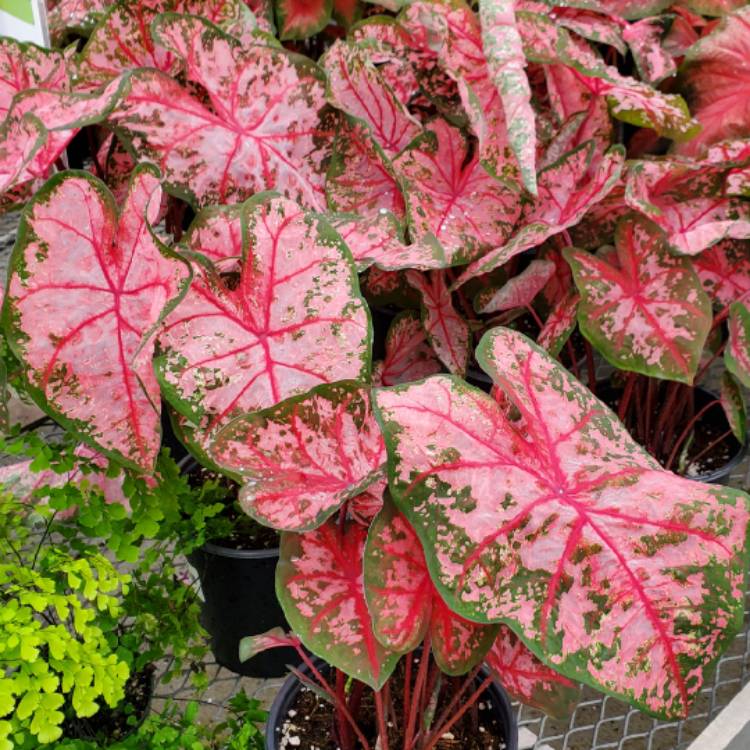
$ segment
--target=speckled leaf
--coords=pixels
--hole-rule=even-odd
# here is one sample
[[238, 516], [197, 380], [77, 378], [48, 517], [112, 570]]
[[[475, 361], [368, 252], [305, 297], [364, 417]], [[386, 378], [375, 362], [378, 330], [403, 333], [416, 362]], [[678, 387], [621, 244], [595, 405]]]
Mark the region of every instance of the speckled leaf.
[[632, 54], [641, 79], [648, 83], [655, 85], [676, 73], [677, 67], [673, 57], [662, 47], [662, 38], [671, 25], [671, 19], [665, 16], [660, 17], [648, 18], [626, 26], [623, 32], [623, 37], [627, 42]]
[[550, 356], [517, 332], [498, 327], [484, 335], [476, 357], [509, 402], [509, 411], [484, 393], [451, 376], [435, 376], [423, 382], [375, 391], [376, 411], [387, 441], [391, 495], [420, 538], [435, 585], [453, 610], [477, 622], [504, 622], [511, 625], [533, 652], [565, 676], [621, 696], [655, 715], [684, 716], [703, 683], [703, 674], [742, 626], [749, 512], [747, 496], [737, 490], [699, 483], [666, 472], [634, 442], [614, 414]]
[[543, 348], [553, 356], [557, 357], [565, 344], [576, 327], [578, 307], [580, 302], [580, 296], [575, 289], [571, 290], [557, 302], [550, 312], [537, 338], [537, 344]]
[[346, 118], [341, 121], [334, 143], [333, 152], [326, 179], [326, 194], [330, 207], [337, 211], [357, 213], [365, 217], [377, 216], [381, 210], [390, 211], [400, 220], [405, 216], [404, 200], [391, 163], [372, 137], [369, 128], [363, 123]]
[[207, 95], [205, 102], [167, 75], [155, 70], [137, 70], [130, 75], [130, 91], [109, 119], [131, 143], [141, 158], [158, 163], [171, 189], [196, 204], [238, 202], [261, 190], [275, 190], [309, 208], [324, 207], [324, 162], [332, 135], [320, 128], [320, 111], [325, 103], [322, 73], [310, 62], [271, 46], [243, 45], [197, 17], [162, 15], [153, 26], [155, 41], [184, 60], [188, 82], [201, 86]]
[[723, 16], [748, 4], [747, 0], [680, 0], [678, 5], [683, 6], [696, 13], [708, 16]]
[[213, 460], [244, 479], [238, 500], [246, 513], [265, 525], [287, 531], [306, 531], [319, 527], [346, 501], [361, 493], [381, 476], [385, 459], [385, 450], [380, 430], [371, 413], [368, 391], [352, 382], [318, 386], [308, 394], [285, 401], [269, 409], [238, 417], [218, 433], [210, 449]]
[[407, 202], [407, 214], [412, 235], [420, 241], [440, 248], [450, 264], [464, 263], [475, 258], [478, 254], [503, 244], [507, 239], [520, 212], [521, 204], [519, 192], [493, 177], [487, 172], [476, 155], [471, 155], [469, 143], [459, 130], [449, 125], [445, 120], [440, 119], [433, 122], [424, 133], [410, 144], [394, 161], [394, 167], [400, 179]]
[[578, 313], [579, 326], [582, 332], [605, 358], [619, 368], [692, 384], [712, 321], [711, 304], [688, 260], [671, 255], [657, 227], [641, 216], [622, 219], [616, 230], [616, 265], [603, 258], [571, 248], [564, 253], [572, 269], [576, 285], [582, 298]]
[[717, 244], [693, 258], [693, 265], [703, 285], [704, 289], [712, 300], [721, 307], [725, 307], [734, 302], [747, 299], [750, 295], [750, 246], [747, 242], [726, 240]]
[[311, 36], [324, 28], [330, 19], [333, 6], [332, 0], [274, 0], [276, 19], [281, 40], [296, 39], [304, 39]]
[[357, 285], [356, 276], [343, 244], [321, 215], [306, 213], [287, 199], [262, 197], [246, 203], [242, 214], [243, 260], [239, 278], [220, 278], [209, 270], [198, 271], [184, 302], [169, 316], [159, 337], [161, 355], [157, 360], [157, 373], [168, 401], [202, 430], [201, 442], [206, 445], [213, 431], [237, 415], [269, 407], [323, 383], [347, 379], [368, 379], [369, 319]]
[[386, 338], [385, 346], [386, 352], [384, 360], [375, 367], [373, 373], [373, 385], [390, 386], [417, 380], [442, 371], [441, 364], [428, 340], [419, 316], [415, 311], [405, 311], [396, 316], [390, 326]]
[[471, 333], [468, 324], [455, 309], [443, 273], [437, 270], [424, 274], [413, 271], [407, 271], [407, 282], [421, 294], [422, 321], [427, 337], [441, 361], [453, 374], [464, 376], [470, 355]]
[[399, 653], [407, 653], [418, 647], [429, 632], [433, 656], [442, 671], [452, 675], [464, 674], [482, 661], [497, 635], [497, 627], [469, 622], [449, 609], [441, 599], [431, 580], [420, 541], [407, 520], [393, 505], [391, 501], [387, 500], [370, 528], [364, 558], [364, 588], [376, 638], [386, 647]]
[[584, 38], [599, 44], [605, 44], [613, 47], [624, 56], [628, 50], [622, 35], [625, 27], [621, 19], [583, 8], [555, 6], [553, 21]]
[[666, 159], [658, 161], [636, 161], [630, 163], [626, 183], [625, 199], [629, 205], [647, 216], [666, 233], [669, 244], [680, 254], [695, 255], [725, 238], [744, 239], [750, 237], [750, 204], [740, 199], [726, 196], [725, 186], [728, 170], [723, 166], [684, 160]]
[[49, 30], [54, 40], [63, 38], [68, 31], [74, 31], [84, 34], [88, 33], [106, 9], [113, 4], [112, 0], [59, 0], [53, 6], [51, 2], [48, 17]]
[[476, 312], [483, 314], [493, 313], [531, 305], [536, 295], [540, 293], [555, 272], [555, 264], [552, 260], [536, 259], [531, 262], [522, 272], [510, 279], [501, 287], [490, 287], [478, 293], [473, 301]]
[[725, 352], [725, 361], [727, 368], [746, 388], [750, 388], [750, 311], [744, 304], [734, 303], [731, 307], [728, 322], [729, 336]]
[[367, 124], [374, 138], [388, 156], [393, 156], [399, 152], [421, 132], [421, 125], [409, 112], [405, 105], [398, 99], [370, 60], [367, 51], [354, 45], [338, 41], [326, 53], [320, 62], [328, 77], [328, 100], [332, 105]]
[[616, 184], [624, 164], [624, 151], [620, 146], [613, 147], [603, 156], [598, 155], [595, 142], [586, 142], [541, 172], [538, 178], [538, 195], [536, 201], [524, 210], [519, 221], [520, 228], [508, 243], [493, 250], [468, 266], [456, 283], [457, 287], [472, 278], [489, 272], [502, 265], [519, 253], [540, 244], [548, 238], [578, 223], [588, 211], [608, 194]]
[[27, 166], [43, 146], [46, 140], [47, 133], [41, 122], [30, 113], [20, 118], [14, 118], [7, 120], [0, 125], [0, 195], [21, 182], [18, 177], [25, 172]]
[[236, 204], [228, 206], [216, 206], [202, 209], [193, 220], [182, 242], [191, 252], [200, 254], [209, 259], [220, 272], [227, 273], [240, 270], [243, 253], [242, 220], [243, 204]]
[[315, 530], [301, 534], [282, 532], [280, 558], [276, 571], [276, 586], [277, 596], [291, 628], [309, 650], [333, 666], [376, 689], [380, 689], [392, 673], [400, 656], [385, 648], [375, 638], [363, 588], [363, 558], [368, 529], [353, 522], [342, 528], [333, 519]]
[[490, 76], [501, 97], [507, 125], [509, 142], [518, 162], [524, 185], [532, 194], [536, 194], [536, 116], [531, 104], [531, 91], [525, 68], [527, 64], [520, 35], [516, 25], [514, 8], [515, 0], [479, 0], [479, 11], [483, 47]]
[[724, 139], [750, 136], [750, 111], [746, 94], [750, 85], [750, 7], [745, 7], [726, 17], [715, 31], [688, 50], [681, 72], [681, 78], [691, 110], [701, 126], [701, 132], [690, 141], [680, 144], [678, 152], [691, 155], [698, 154], [703, 147]]
[[720, 400], [729, 424], [735, 437], [743, 445], [747, 436], [747, 413], [744, 395], [741, 387], [738, 381], [730, 372], [725, 370], [722, 374], [720, 393]]
[[113, 198], [103, 183], [84, 172], [63, 172], [49, 180], [25, 211], [11, 263], [12, 271], [3, 313], [4, 325], [14, 351], [27, 368], [31, 392], [38, 404], [89, 444], [140, 469], [149, 470], [153, 466], [159, 447], [159, 391], [150, 360], [153, 343], [144, 344], [144, 337], [159, 320], [163, 310], [178, 301], [188, 279], [186, 267], [167, 255], [148, 227], [158, 213], [162, 191], [154, 169], [143, 167], [134, 172], [128, 197], [119, 216]]

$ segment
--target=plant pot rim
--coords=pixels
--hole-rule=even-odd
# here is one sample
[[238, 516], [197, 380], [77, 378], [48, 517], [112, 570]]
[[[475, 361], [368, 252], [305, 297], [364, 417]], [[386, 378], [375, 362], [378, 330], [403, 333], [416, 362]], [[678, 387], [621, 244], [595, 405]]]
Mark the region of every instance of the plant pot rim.
[[[277, 726], [283, 725], [283, 720], [289, 708], [290, 699], [295, 696], [297, 688], [302, 685], [296, 674], [292, 672], [284, 681], [278, 691], [271, 705], [266, 723], [265, 739], [267, 750], [279, 750]], [[496, 709], [503, 717], [509, 736], [505, 738], [505, 750], [518, 750], [518, 725], [516, 715], [508, 695], [498, 680], [494, 679], [486, 690], [491, 691], [498, 704]], [[321, 669], [330, 666], [324, 660], [313, 655], [311, 658], [316, 668]], [[489, 676], [490, 670], [483, 664], [478, 678]], [[307, 675], [310, 669], [303, 662], [298, 668], [299, 672]]]

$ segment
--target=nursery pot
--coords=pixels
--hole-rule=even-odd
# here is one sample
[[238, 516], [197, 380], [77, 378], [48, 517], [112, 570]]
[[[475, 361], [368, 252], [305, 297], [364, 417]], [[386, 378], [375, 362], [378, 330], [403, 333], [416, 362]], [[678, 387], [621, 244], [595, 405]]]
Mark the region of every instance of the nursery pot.
[[[283, 683], [272, 704], [266, 724], [266, 750], [281, 750], [289, 745], [281, 744], [289, 711], [293, 708], [303, 686], [296, 675], [292, 674]], [[497, 681], [492, 681], [481, 698], [485, 702], [490, 703], [493, 717], [504, 733], [505, 750], [518, 750], [518, 727], [516, 717], [509, 698], [505, 691]], [[332, 668], [321, 659], [314, 659], [314, 665], [327, 680]], [[489, 670], [484, 666], [476, 679], [478, 686], [489, 674]], [[303, 664], [297, 668], [304, 675], [312, 678], [311, 671], [307, 665]], [[301, 716], [296, 714], [294, 721], [299, 725]]]

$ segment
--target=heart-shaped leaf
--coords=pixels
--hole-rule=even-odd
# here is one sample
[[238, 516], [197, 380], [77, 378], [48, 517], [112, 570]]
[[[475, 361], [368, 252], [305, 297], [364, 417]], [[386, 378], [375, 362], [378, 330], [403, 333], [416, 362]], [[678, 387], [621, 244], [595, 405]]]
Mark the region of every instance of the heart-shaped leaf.
[[491, 287], [478, 293], [474, 301], [474, 307], [478, 313], [487, 314], [529, 306], [555, 273], [556, 267], [554, 261], [543, 259], [535, 259], [522, 272], [510, 279], [501, 287]]
[[744, 304], [734, 303], [730, 308], [730, 314], [728, 322], [729, 336], [725, 352], [725, 360], [727, 368], [744, 386], [750, 388], [750, 311]]
[[603, 199], [616, 185], [624, 163], [624, 151], [618, 146], [612, 148], [602, 157], [597, 154], [595, 142], [588, 141], [540, 172], [538, 178], [538, 196], [535, 202], [524, 210], [519, 223], [521, 227], [508, 243], [493, 250], [469, 265], [454, 285], [458, 287], [470, 279], [498, 268], [516, 255], [541, 243], [548, 238], [578, 223], [591, 207]]
[[693, 265], [708, 295], [714, 302], [723, 307], [744, 299], [750, 295], [750, 254], [747, 243], [735, 241], [726, 240], [701, 253], [693, 259]]
[[502, 625], [495, 641], [487, 656], [486, 662], [497, 678], [512, 697], [526, 705], [541, 710], [550, 716], [564, 718], [572, 713], [580, 699], [580, 688], [574, 683], [543, 664], [507, 626]]
[[427, 338], [425, 331], [418, 314], [413, 311], [404, 311], [395, 317], [388, 331], [385, 344], [386, 350], [385, 359], [377, 364], [373, 372], [373, 384], [387, 386], [418, 380], [442, 371], [442, 366]]
[[581, 295], [578, 318], [581, 331], [605, 358], [619, 368], [692, 384], [712, 322], [711, 304], [689, 262], [670, 253], [658, 228], [645, 219], [633, 216], [620, 221], [616, 233], [616, 263], [572, 248], [565, 251], [565, 256], [571, 266], [576, 285]]
[[471, 339], [471, 332], [468, 324], [454, 308], [451, 295], [446, 283], [444, 274], [440, 272], [432, 272], [424, 274], [409, 270], [406, 275], [409, 284], [421, 294], [422, 322], [428, 339], [439, 358], [450, 371], [461, 376], [465, 374], [470, 355]]
[[[181, 306], [169, 316], [159, 337], [160, 355], [157, 360], [157, 373], [168, 401], [201, 429], [200, 443], [207, 446], [211, 432], [237, 415], [269, 407], [326, 382], [350, 379], [368, 380], [369, 323], [364, 301], [360, 298], [355, 272], [342, 241], [321, 216], [307, 213], [289, 200], [261, 196], [246, 203], [242, 212], [243, 259], [240, 273], [222, 279], [209, 269], [200, 270]], [[221, 211], [214, 216], [215, 222], [232, 221], [231, 215]]]
[[739, 491], [685, 479], [665, 471], [635, 443], [613, 413], [550, 356], [519, 333], [498, 327], [484, 335], [476, 357], [510, 403], [507, 408], [456, 378], [442, 376], [375, 392], [376, 410], [388, 447], [391, 494], [420, 538], [436, 587], [453, 610], [474, 621], [509, 623], [536, 655], [566, 676], [623, 697], [652, 714], [683, 717], [702, 686], [703, 675], [742, 626], [750, 499]]
[[628, 205], [644, 214], [665, 231], [671, 246], [679, 253], [695, 255], [725, 238], [743, 239], [750, 238], [750, 205], [743, 200], [726, 195], [726, 181], [729, 170], [724, 166], [681, 160], [668, 159], [659, 161], [642, 161], [632, 162], [628, 171], [625, 196]]
[[159, 390], [151, 364], [152, 343], [143, 340], [164, 313], [178, 302], [189, 280], [186, 267], [168, 254], [148, 226], [158, 215], [161, 195], [158, 173], [153, 168], [139, 167], [134, 173], [127, 198], [120, 215], [106, 186], [88, 173], [66, 172], [56, 175], [39, 191], [24, 213], [11, 263], [11, 274], [2, 318], [12, 350], [26, 366], [30, 392], [40, 406], [88, 443], [105, 453], [143, 470], [151, 470], [159, 448]]
[[369, 60], [366, 50], [340, 41], [332, 45], [320, 62], [328, 76], [328, 99], [335, 107], [368, 124], [373, 137], [387, 155], [392, 156], [398, 153], [421, 132], [421, 126], [386, 83], [375, 66]]
[[422, 136], [413, 141], [394, 162], [394, 167], [401, 181], [407, 201], [407, 212], [412, 235], [421, 242], [439, 247], [449, 264], [461, 264], [473, 259], [480, 253], [501, 245], [508, 239], [521, 208], [519, 192], [488, 174], [476, 155], [470, 157], [468, 141], [459, 130], [450, 126], [445, 120], [440, 119], [433, 122]]
[[357, 523], [350, 523], [343, 528], [333, 519], [316, 529], [302, 534], [282, 533], [279, 563], [276, 570], [276, 589], [280, 604], [291, 627], [308, 649], [332, 665], [377, 690], [383, 686], [398, 662], [399, 655], [387, 649], [375, 638], [363, 588], [363, 558], [368, 529]]
[[182, 61], [188, 81], [204, 88], [207, 102], [165, 74], [151, 70], [137, 70], [130, 75], [130, 92], [109, 119], [143, 158], [157, 163], [163, 171], [169, 188], [197, 204], [238, 202], [261, 190], [275, 190], [311, 209], [324, 207], [324, 162], [330, 147], [331, 134], [320, 127], [321, 110], [326, 103], [321, 71], [311, 62], [271, 46], [243, 45], [200, 18], [165, 14], [154, 23], [152, 32], [156, 41]]
[[288, 531], [305, 531], [319, 527], [346, 501], [358, 495], [380, 478], [385, 460], [385, 450], [380, 430], [372, 415], [367, 391], [351, 382], [319, 386], [305, 395], [285, 401], [272, 408], [237, 418], [218, 433], [209, 452], [216, 463], [241, 476], [244, 482], [239, 498], [244, 511], [265, 525]]
[[364, 586], [375, 635], [385, 647], [399, 653], [407, 653], [418, 647], [429, 633], [432, 653], [442, 672], [453, 675], [465, 674], [482, 661], [498, 633], [496, 627], [469, 622], [451, 611], [443, 602], [432, 583], [419, 539], [405, 517], [387, 500], [371, 527], [364, 556]]

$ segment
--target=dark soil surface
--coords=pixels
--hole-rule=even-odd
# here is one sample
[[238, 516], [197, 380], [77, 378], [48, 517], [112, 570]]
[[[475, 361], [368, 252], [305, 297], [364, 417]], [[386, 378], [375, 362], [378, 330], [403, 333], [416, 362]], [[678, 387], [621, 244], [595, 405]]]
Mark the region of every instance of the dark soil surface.
[[87, 718], [72, 717], [65, 720], [62, 726], [64, 738], [94, 741], [101, 747], [105, 747], [129, 735], [143, 722], [148, 711], [153, 688], [154, 667], [148, 667], [142, 671], [131, 675], [125, 686], [125, 700], [115, 708], [111, 708], [100, 700], [101, 709], [95, 714]]

